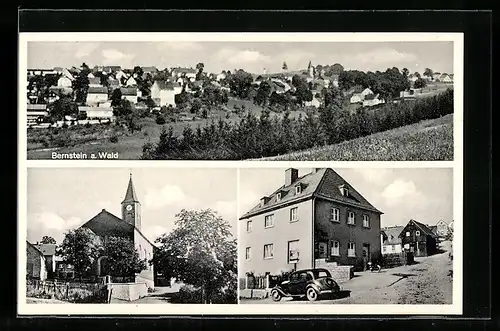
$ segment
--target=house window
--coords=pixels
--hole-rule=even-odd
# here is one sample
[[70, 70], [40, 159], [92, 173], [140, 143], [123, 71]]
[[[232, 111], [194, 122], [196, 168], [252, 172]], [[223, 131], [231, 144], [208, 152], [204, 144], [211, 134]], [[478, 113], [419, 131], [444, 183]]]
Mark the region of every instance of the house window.
[[265, 216], [265, 228], [273, 227], [274, 225], [274, 215], [273, 214]]
[[299, 240], [288, 241], [288, 263], [293, 263], [298, 261], [299, 257], [299, 247], [298, 249], [299, 244]]
[[349, 224], [354, 225], [355, 223], [355, 216], [354, 212], [348, 212], [348, 217], [347, 224]]
[[354, 257], [356, 256], [355, 247], [355, 243], [353, 242], [349, 242], [348, 245], [348, 257]]
[[251, 258], [251, 247], [246, 247], [245, 252], [245, 258], [246, 260], [250, 260]]
[[409, 237], [410, 236], [410, 232], [408, 230], [406, 233], [406, 237]]
[[252, 221], [250, 220], [248, 220], [246, 226], [247, 232], [251, 232], [252, 230]]
[[331, 221], [336, 222], [340, 222], [340, 216], [339, 218], [340, 212], [339, 214], [339, 209], [335, 208], [331, 208]]
[[290, 222], [293, 222], [298, 221], [298, 207], [295, 207], [290, 209]]
[[299, 185], [298, 184], [295, 188], [296, 191], [295, 192], [296, 194], [300, 194], [301, 192], [301, 186]]
[[395, 252], [396, 250], [396, 245], [392, 245], [392, 252]]
[[416, 232], [416, 236], [420, 236], [420, 232], [418, 229]]
[[278, 192], [276, 196], [276, 200], [278, 203], [281, 199], [281, 192]]
[[332, 241], [331, 246], [331, 256], [340, 256], [340, 245], [338, 241]]
[[369, 217], [368, 215], [363, 215], [363, 226], [367, 228], [371, 227], [370, 226], [370, 222]]
[[264, 259], [268, 259], [273, 258], [274, 254], [273, 253], [273, 244], [268, 244], [264, 245], [264, 252], [263, 257]]
[[387, 251], [387, 246], [383, 246], [382, 249], [385, 254]]

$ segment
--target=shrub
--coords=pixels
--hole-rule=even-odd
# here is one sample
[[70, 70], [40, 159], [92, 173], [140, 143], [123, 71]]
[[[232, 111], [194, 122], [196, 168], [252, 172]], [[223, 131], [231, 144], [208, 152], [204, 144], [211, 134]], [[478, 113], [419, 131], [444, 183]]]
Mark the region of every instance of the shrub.
[[156, 124], [160, 125], [164, 125], [166, 122], [165, 117], [164, 117], [160, 115], [159, 114], [156, 118]]
[[109, 139], [109, 141], [113, 143], [117, 143], [118, 141], [119, 140], [117, 135], [112, 135]]
[[185, 303], [190, 304], [197, 303], [201, 303], [202, 301], [201, 289], [194, 288], [193, 286], [189, 285], [183, 285], [179, 290], [179, 292], [175, 293], [172, 294], [171, 298], [171, 302], [174, 303]]
[[67, 122], [64, 122], [61, 127], [65, 129], [69, 127], [68, 126]]
[[90, 128], [93, 126], [89, 123], [91, 122], [86, 122], [88, 123], [85, 123], [84, 127], [86, 128]]

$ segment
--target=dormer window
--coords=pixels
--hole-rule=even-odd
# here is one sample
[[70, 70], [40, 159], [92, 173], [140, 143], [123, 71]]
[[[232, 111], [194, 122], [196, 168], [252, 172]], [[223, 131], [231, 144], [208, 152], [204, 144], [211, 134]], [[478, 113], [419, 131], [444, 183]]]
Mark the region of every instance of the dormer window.
[[278, 192], [276, 195], [276, 200], [278, 203], [281, 199], [281, 192]]
[[269, 198], [267, 197], [262, 197], [260, 201], [260, 207], [264, 207], [264, 206], [268, 201]]
[[296, 185], [295, 188], [295, 194], [300, 194], [302, 192], [302, 188], [300, 184], [298, 185]]
[[349, 195], [349, 190], [346, 185], [343, 185], [339, 186], [340, 191], [343, 196], [348, 197]]

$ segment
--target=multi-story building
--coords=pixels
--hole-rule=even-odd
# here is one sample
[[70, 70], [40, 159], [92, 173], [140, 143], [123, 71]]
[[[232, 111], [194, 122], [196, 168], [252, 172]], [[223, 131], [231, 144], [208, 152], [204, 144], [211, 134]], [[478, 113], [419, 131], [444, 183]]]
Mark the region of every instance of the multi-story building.
[[298, 169], [286, 169], [284, 184], [269, 195], [262, 198], [259, 203], [240, 218], [240, 279], [249, 274], [260, 275], [276, 275], [296, 269], [313, 268], [327, 264], [352, 266], [358, 270], [363, 268], [369, 260], [379, 259], [381, 255], [380, 224], [381, 212], [367, 201], [360, 193], [332, 169], [317, 168], [302, 177], [298, 177]]

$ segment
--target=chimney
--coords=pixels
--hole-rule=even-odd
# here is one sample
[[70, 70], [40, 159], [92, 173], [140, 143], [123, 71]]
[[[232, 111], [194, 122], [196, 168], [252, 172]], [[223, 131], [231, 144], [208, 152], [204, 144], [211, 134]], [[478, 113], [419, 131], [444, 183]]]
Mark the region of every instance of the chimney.
[[285, 186], [288, 186], [292, 184], [297, 180], [298, 176], [298, 170], [293, 168], [290, 168], [285, 171]]
[[312, 168], [312, 173], [315, 173], [321, 170], [321, 168]]

